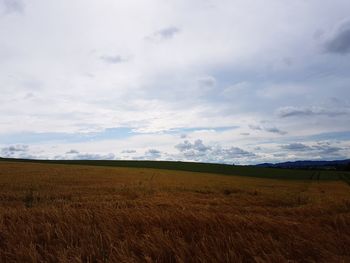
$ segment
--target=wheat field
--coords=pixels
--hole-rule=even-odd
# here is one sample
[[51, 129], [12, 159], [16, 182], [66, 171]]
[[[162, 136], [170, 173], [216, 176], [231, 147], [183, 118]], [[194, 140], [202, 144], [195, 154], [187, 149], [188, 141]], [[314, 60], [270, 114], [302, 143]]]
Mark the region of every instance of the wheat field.
[[350, 262], [350, 186], [341, 181], [291, 180], [281, 180], [152, 169], [97, 167], [89, 166], [0, 162], [0, 262]]

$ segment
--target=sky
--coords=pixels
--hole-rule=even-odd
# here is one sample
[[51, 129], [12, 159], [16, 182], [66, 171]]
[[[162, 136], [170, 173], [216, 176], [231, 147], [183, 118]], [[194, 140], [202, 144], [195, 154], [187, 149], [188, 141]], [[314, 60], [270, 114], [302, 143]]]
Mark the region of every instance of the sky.
[[329, 160], [350, 158], [350, 0], [296, 0], [292, 1], [270, 0], [75, 0], [0, 0], [0, 157], [47, 159], [97, 159], [166, 160], [250, 164], [299, 160]]

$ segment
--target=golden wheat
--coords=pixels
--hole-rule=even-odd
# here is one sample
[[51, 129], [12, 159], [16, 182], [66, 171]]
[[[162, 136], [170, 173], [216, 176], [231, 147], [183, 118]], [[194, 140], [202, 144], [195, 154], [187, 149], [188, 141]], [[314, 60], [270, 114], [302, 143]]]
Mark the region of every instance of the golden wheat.
[[43, 164], [16, 163], [0, 162], [0, 262], [350, 262], [350, 187], [339, 181], [322, 182], [269, 180], [230, 176], [150, 169], [113, 168]]

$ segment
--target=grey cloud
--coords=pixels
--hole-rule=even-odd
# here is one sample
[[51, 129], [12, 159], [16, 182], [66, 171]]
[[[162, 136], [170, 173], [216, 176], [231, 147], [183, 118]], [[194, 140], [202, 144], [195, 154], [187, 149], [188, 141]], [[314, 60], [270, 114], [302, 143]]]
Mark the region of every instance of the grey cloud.
[[293, 62], [291, 58], [289, 57], [284, 57], [282, 60], [285, 65], [289, 67], [290, 66], [294, 63]]
[[216, 100], [215, 99], [218, 94], [217, 87], [216, 89], [217, 83], [217, 82], [215, 78], [214, 77], [209, 75], [210, 76], [203, 76], [196, 79], [196, 87], [193, 87], [192, 92], [194, 92], [195, 93], [197, 98], [203, 99], [210, 103], [211, 103]]
[[156, 33], [156, 34], [161, 36], [162, 38], [166, 39], [174, 37], [174, 35], [178, 33], [179, 31], [180, 30], [176, 27], [172, 26], [171, 27], [165, 28], [162, 29], [157, 32]]
[[16, 146], [11, 146], [3, 148], [2, 147], [2, 151], [15, 152], [20, 152], [27, 151], [28, 149], [28, 145], [14, 145]]
[[201, 152], [206, 152], [204, 151], [210, 150], [210, 147], [204, 145], [202, 141], [202, 140], [199, 139], [192, 143], [187, 140], [186, 140], [182, 143], [176, 145], [175, 148], [177, 148], [179, 151], [184, 152], [189, 150], [193, 150]]
[[82, 153], [84, 154], [80, 154], [76, 155], [75, 159], [90, 160], [113, 160], [115, 159], [115, 155], [113, 153], [105, 154], [98, 154], [86, 153]]
[[282, 135], [284, 135], [288, 133], [285, 131], [283, 131], [275, 127], [267, 127], [269, 128], [264, 128], [264, 130], [268, 132], [275, 133]]
[[156, 159], [160, 158], [162, 154], [161, 153], [159, 150], [154, 149], [150, 149], [145, 152], [145, 156], [143, 156], [147, 159]]
[[136, 153], [136, 150], [124, 150], [120, 153], [125, 153], [129, 154], [132, 153]]
[[59, 160], [103, 160], [112, 160], [116, 159], [116, 156], [112, 153], [105, 154], [91, 153], [80, 153], [80, 152], [76, 150], [72, 150], [68, 152], [67, 151], [66, 155], [58, 155], [54, 157], [54, 159]]
[[300, 143], [290, 143], [292, 144], [282, 145], [281, 147], [282, 149], [294, 151], [307, 151], [312, 150], [312, 148], [304, 144]]
[[350, 113], [349, 109], [345, 108], [341, 109], [332, 108], [312, 107], [295, 107], [289, 106], [287, 107], [283, 107], [278, 109], [277, 111], [277, 115], [282, 118], [298, 116], [305, 116], [322, 115], [332, 117], [343, 115], [346, 115]]
[[312, 110], [308, 108], [287, 107], [286, 107], [284, 107], [277, 110], [277, 112], [278, 116], [283, 118], [287, 117], [298, 116], [307, 116], [312, 115], [314, 114]]
[[196, 150], [200, 152], [204, 152], [211, 149], [212, 148], [203, 144], [202, 140], [199, 140], [199, 139], [195, 141], [193, 145], [193, 149]]
[[24, 4], [22, 0], [0, 0], [0, 12], [2, 8], [3, 9], [3, 13], [7, 14], [12, 13], [19, 13], [23, 12], [24, 8]]
[[116, 56], [110, 55], [104, 55], [106, 56], [101, 56], [100, 59], [106, 63], [112, 64], [116, 64], [121, 63], [128, 61], [128, 59], [121, 57], [123, 56], [115, 55]]
[[177, 27], [173, 26], [171, 26], [159, 30], [155, 32], [151, 35], [145, 38], [148, 40], [155, 41], [165, 40], [173, 38], [174, 36], [180, 32], [180, 31]]
[[65, 153], [68, 154], [78, 154], [79, 152], [79, 151], [72, 149], [69, 151]]
[[216, 79], [214, 77], [210, 76], [206, 76], [206, 77], [199, 78], [197, 81], [199, 85], [199, 86], [204, 87], [214, 87], [216, 84]]
[[278, 158], [285, 157], [288, 155], [285, 153], [275, 153], [277, 154], [273, 154], [273, 156]]
[[[330, 159], [333, 157], [338, 157], [342, 158], [343, 157], [342, 152], [346, 152], [349, 150], [345, 147], [341, 147], [333, 145], [329, 142], [318, 142], [318, 143], [310, 146], [300, 143], [293, 143], [285, 145], [281, 145], [280, 148], [286, 150], [293, 152], [297, 152], [302, 153], [306, 156], [303, 158], [310, 158], [310, 156], [318, 156], [324, 159]], [[344, 154], [344, 158], [346, 157]]]
[[315, 31], [313, 35], [313, 39], [316, 40], [317, 40], [321, 39], [324, 35], [325, 34], [324, 30], [320, 29], [319, 29]]
[[329, 143], [327, 142], [325, 143], [318, 143], [318, 144], [313, 146], [314, 149], [320, 151], [321, 153], [322, 154], [327, 155], [331, 155], [339, 152], [340, 151], [344, 150], [343, 148], [335, 146], [333, 146]]
[[27, 93], [26, 93], [23, 98], [25, 100], [27, 100], [35, 98], [35, 94], [31, 92]]
[[347, 21], [347, 22], [341, 25], [337, 30], [332, 38], [325, 44], [325, 48], [327, 52], [332, 53], [345, 54], [350, 52], [350, 21]]
[[249, 125], [248, 127], [253, 130], [262, 130], [261, 126], [257, 125]]
[[202, 152], [194, 151], [195, 150], [190, 150], [188, 151], [183, 152], [183, 154], [185, 158], [190, 160], [194, 160], [198, 161], [208, 159], [206, 158], [202, 158], [206, 156], [206, 153]]
[[192, 144], [187, 140], [183, 141], [185, 142], [175, 145], [175, 149], [176, 147], [179, 151], [183, 152], [187, 150], [190, 150], [192, 148]]
[[286, 133], [288, 132], [279, 129], [275, 127], [268, 127], [257, 125], [248, 125], [248, 127], [252, 130], [266, 131], [272, 133], [276, 133], [282, 135], [288, 134]]
[[240, 148], [236, 147], [231, 147], [227, 149], [225, 149], [219, 148], [216, 152], [230, 158], [236, 158], [249, 157], [253, 157], [256, 155], [252, 153], [244, 150]]
[[25, 158], [29, 157], [28, 150], [29, 152], [29, 148], [28, 145], [13, 145], [9, 146], [1, 148], [1, 156], [6, 158], [10, 158], [14, 157], [19, 158]]
[[152, 154], [158, 154], [161, 152], [158, 150], [154, 149], [150, 149], [146, 152]]

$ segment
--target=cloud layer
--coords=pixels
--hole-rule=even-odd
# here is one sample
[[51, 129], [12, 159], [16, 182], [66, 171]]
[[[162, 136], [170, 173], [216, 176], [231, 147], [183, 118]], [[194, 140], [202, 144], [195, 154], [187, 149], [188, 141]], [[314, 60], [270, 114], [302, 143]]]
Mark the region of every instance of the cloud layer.
[[[350, 139], [347, 135], [350, 131], [350, 101], [349, 18], [350, 2], [346, 0], [305, 1], [299, 0], [288, 3], [275, 0], [232, 1], [172, 0], [129, 1], [87, 0], [49, 2], [45, 1], [0, 0], [0, 84], [0, 141], [1, 155], [10, 157], [31, 156], [37, 158], [58, 158], [161, 159], [251, 163], [256, 162], [293, 159], [306, 156], [296, 154], [309, 153], [311, 158], [350, 157], [346, 150]], [[17, 152], [9, 147], [21, 149], [20, 144], [29, 147]], [[327, 151], [325, 142], [330, 144]]]

